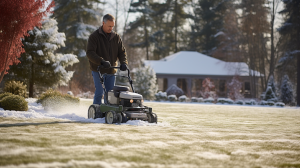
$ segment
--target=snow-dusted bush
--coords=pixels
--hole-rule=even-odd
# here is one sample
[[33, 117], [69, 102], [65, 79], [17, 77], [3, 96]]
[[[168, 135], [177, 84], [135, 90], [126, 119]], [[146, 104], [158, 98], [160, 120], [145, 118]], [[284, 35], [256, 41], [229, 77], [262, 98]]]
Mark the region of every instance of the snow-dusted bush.
[[167, 99], [167, 93], [165, 92], [159, 91], [159, 92], [155, 94], [156, 100], [159, 101], [166, 101]]
[[268, 102], [263, 100], [258, 104], [260, 105], [264, 105], [262, 106], [267, 105], [268, 105]]
[[183, 95], [181, 96], [177, 99], [181, 102], [185, 102], [188, 101], [188, 97], [187, 99], [186, 95]]
[[217, 97], [215, 93], [216, 92], [211, 91], [215, 88], [215, 86], [213, 82], [210, 78], [205, 78], [202, 83], [202, 91], [200, 91], [201, 96], [205, 99], [209, 98], [210, 97], [216, 99]]
[[217, 101], [218, 104], [233, 104], [234, 103], [233, 100], [226, 98], [218, 98]]
[[248, 105], [257, 105], [257, 102], [254, 100], [252, 99], [248, 101], [245, 101], [245, 104]]
[[176, 95], [169, 95], [168, 98], [169, 101], [173, 102], [177, 100], [177, 99]]
[[240, 80], [238, 76], [234, 76], [231, 81], [231, 83], [230, 81], [227, 85], [228, 91], [229, 89], [228, 96], [229, 98], [233, 100], [242, 99], [245, 97], [240, 93], [240, 91], [242, 88], [242, 82], [240, 82]]
[[58, 110], [62, 107], [66, 105], [78, 105], [80, 101], [79, 98], [76, 98], [68, 94], [63, 94], [55, 90], [49, 89], [38, 98], [37, 103], [43, 104], [42, 105], [45, 109]]
[[210, 97], [206, 99], [204, 99], [204, 103], [213, 103], [215, 99], [211, 97]]
[[199, 103], [204, 102], [204, 100], [201, 96], [199, 99], [198, 97], [198, 102], [201, 102]]
[[225, 102], [225, 98], [218, 98], [217, 101], [217, 103], [224, 104]]
[[235, 104], [244, 105], [244, 101], [242, 100], [237, 100], [236, 99]]
[[174, 84], [172, 84], [166, 91], [167, 95], [177, 95], [175, 96], [180, 97], [181, 95], [185, 95], [184, 94], [183, 90], [176, 85]]
[[196, 97], [192, 97], [191, 100], [191, 102], [198, 102], [198, 98]]
[[284, 107], [286, 105], [282, 102], [277, 102], [275, 105], [279, 107]]
[[268, 103], [267, 104], [270, 106], [274, 106], [275, 104], [275, 102], [270, 100], [266, 102]]
[[280, 89], [280, 98], [282, 102], [286, 104], [290, 104], [293, 103], [293, 87], [289, 80], [289, 77], [286, 75], [284, 75]]
[[156, 80], [156, 74], [153, 69], [149, 66], [145, 66], [147, 67], [138, 67], [135, 73], [135, 86], [136, 92], [142, 95], [143, 95], [144, 99], [146, 99], [151, 100], [155, 98], [155, 93], [157, 93], [158, 85], [157, 87]]

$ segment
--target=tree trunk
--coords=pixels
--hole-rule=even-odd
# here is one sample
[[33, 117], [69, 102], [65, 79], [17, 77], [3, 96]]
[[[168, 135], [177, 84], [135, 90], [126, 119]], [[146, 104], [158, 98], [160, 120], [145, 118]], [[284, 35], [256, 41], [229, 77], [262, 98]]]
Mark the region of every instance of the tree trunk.
[[177, 0], [175, 0], [175, 13], [174, 11], [175, 15], [174, 17], [175, 19], [175, 54], [177, 51], [177, 29], [178, 25], [177, 18]]
[[299, 59], [300, 55], [299, 53], [296, 57], [297, 57], [297, 105], [299, 108], [300, 104], [300, 57]]
[[34, 80], [34, 75], [35, 77], [34, 73], [35, 75], [34, 70], [34, 58], [32, 59], [31, 70], [31, 75], [29, 83], [29, 97], [33, 98], [33, 92]]

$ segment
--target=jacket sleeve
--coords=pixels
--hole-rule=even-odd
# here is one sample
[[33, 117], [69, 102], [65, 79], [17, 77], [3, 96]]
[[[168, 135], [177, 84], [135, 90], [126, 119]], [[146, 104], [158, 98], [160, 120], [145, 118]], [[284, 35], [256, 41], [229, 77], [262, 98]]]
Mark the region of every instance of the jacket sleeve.
[[96, 38], [92, 33], [89, 37], [87, 46], [87, 50], [86, 54], [89, 60], [93, 63], [97, 65], [100, 65], [102, 60], [103, 60], [103, 58], [99, 56], [96, 52], [97, 48], [97, 40]]
[[126, 50], [124, 46], [121, 38], [119, 37], [121, 36], [118, 36], [119, 40], [118, 38], [118, 58], [121, 64], [127, 64], [128, 66], [127, 55]]

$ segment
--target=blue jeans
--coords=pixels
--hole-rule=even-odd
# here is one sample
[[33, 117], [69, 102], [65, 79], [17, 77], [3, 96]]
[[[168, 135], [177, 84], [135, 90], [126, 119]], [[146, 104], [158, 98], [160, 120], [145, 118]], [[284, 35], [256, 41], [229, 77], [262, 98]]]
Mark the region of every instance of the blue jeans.
[[[95, 92], [93, 104], [99, 104], [99, 106], [102, 102], [102, 98], [104, 90], [101, 83], [100, 79], [99, 74], [98, 72], [92, 71], [93, 81], [94, 79], [95, 90], [96, 88]], [[114, 85], [115, 85], [115, 76], [111, 75], [103, 74], [105, 75], [102, 75], [104, 80], [104, 84], [106, 89], [106, 91], [112, 90]]]

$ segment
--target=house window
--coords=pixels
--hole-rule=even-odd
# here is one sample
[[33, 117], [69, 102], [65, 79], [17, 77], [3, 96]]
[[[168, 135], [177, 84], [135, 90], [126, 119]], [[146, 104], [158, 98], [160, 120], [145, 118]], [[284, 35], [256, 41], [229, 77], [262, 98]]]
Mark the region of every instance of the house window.
[[185, 94], [186, 92], [187, 94], [187, 84], [186, 79], [182, 78], [178, 78], [180, 79], [177, 79], [177, 86], [183, 90]]
[[200, 92], [202, 87], [202, 79], [192, 79], [192, 96], [195, 97], [199, 97], [200, 96]]
[[245, 94], [250, 94], [250, 82], [245, 82]]
[[168, 82], [167, 78], [157, 78], [158, 90], [164, 92], [166, 91], [168, 86]]
[[219, 91], [221, 92], [225, 92], [226, 90], [226, 80], [220, 80], [219, 83]]

